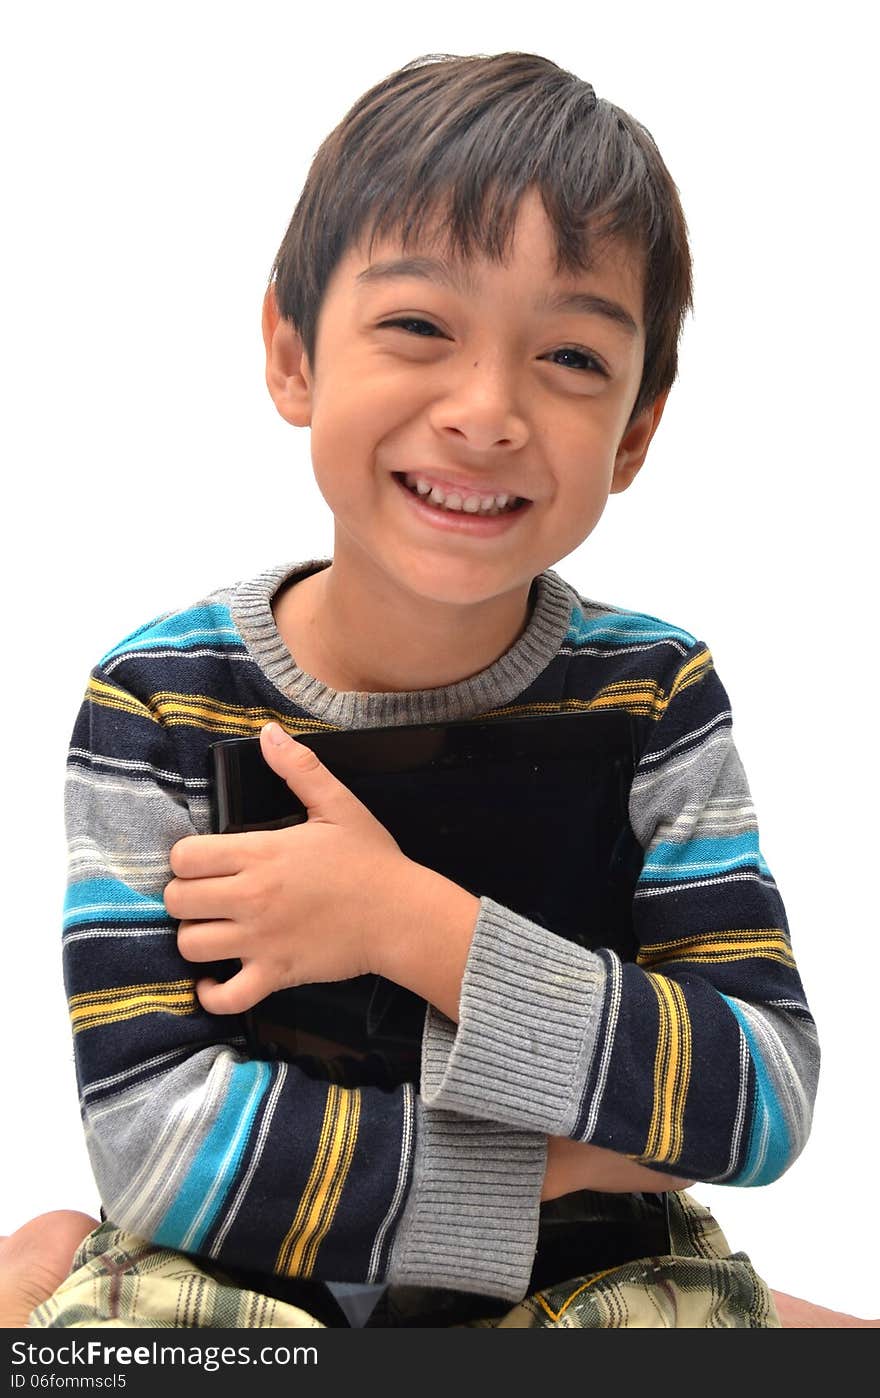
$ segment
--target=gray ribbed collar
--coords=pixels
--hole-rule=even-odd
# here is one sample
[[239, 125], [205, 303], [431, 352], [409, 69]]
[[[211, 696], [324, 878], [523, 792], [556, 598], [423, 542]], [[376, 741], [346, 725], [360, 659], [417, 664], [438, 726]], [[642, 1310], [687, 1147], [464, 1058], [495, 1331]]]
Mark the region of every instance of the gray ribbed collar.
[[537, 577], [535, 606], [523, 635], [498, 660], [479, 674], [450, 685], [429, 690], [384, 693], [335, 691], [300, 669], [279, 635], [271, 610], [271, 600], [284, 582], [296, 576], [303, 577], [329, 565], [329, 559], [277, 566], [234, 588], [231, 604], [233, 620], [247, 648], [271, 682], [293, 703], [315, 718], [347, 729], [449, 721], [466, 718], [512, 701], [537, 678], [557, 652], [566, 633], [577, 595], [559, 576], [549, 570]]

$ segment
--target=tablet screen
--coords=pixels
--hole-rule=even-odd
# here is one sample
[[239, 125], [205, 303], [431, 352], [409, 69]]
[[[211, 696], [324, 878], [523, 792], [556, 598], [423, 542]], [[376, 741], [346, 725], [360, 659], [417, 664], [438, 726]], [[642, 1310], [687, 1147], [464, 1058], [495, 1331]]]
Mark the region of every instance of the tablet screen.
[[[611, 947], [626, 961], [636, 954], [631, 922], [632, 897], [643, 855], [628, 823], [628, 798], [636, 759], [634, 722], [622, 712], [580, 712], [374, 729], [297, 734], [383, 823], [407, 856], [440, 872], [478, 896], [486, 896], [566, 938], [588, 947]], [[313, 1052], [318, 1060], [341, 1056], [369, 1062], [369, 1080], [408, 1081], [417, 1066], [425, 1004], [413, 995], [375, 976], [327, 985], [300, 987], [273, 995], [258, 1008], [259, 1038], [294, 1053]], [[213, 744], [213, 829], [221, 834], [301, 823], [306, 813], [296, 797], [263, 760], [257, 737]]]

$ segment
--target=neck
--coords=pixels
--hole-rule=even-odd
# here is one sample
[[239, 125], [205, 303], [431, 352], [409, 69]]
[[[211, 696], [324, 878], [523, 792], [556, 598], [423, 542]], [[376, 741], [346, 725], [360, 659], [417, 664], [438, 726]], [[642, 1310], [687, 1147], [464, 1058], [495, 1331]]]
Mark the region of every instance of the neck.
[[299, 668], [336, 691], [389, 693], [433, 689], [453, 684], [485, 670], [512, 646], [524, 630], [529, 615], [529, 587], [473, 606], [430, 601], [407, 594], [382, 577], [348, 582], [343, 565], [336, 560], [330, 567], [309, 577], [283, 592], [272, 609], [279, 633]]

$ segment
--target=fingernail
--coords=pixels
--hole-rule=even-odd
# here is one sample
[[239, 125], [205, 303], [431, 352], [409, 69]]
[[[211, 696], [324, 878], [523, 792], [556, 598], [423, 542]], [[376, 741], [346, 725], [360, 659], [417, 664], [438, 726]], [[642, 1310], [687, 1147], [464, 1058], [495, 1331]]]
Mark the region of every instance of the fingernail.
[[289, 741], [288, 736], [280, 726], [274, 722], [269, 722], [264, 726], [263, 731], [272, 745], [279, 746]]

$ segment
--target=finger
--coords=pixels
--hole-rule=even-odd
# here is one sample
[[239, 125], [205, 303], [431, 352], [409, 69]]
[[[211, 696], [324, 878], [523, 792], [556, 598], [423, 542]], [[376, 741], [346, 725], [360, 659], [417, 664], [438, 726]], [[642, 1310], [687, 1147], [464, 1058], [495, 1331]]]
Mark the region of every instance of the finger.
[[240, 886], [234, 875], [221, 878], [186, 879], [180, 878], [172, 879], [163, 890], [163, 900], [167, 911], [171, 917], [183, 920], [227, 919], [240, 913]]
[[238, 923], [226, 921], [182, 922], [178, 928], [177, 939], [178, 950], [186, 960], [194, 962], [226, 960], [241, 957], [243, 949], [243, 933]]
[[341, 822], [347, 814], [366, 813], [366, 809], [347, 787], [324, 766], [314, 752], [304, 744], [296, 742], [275, 722], [264, 725], [260, 733], [260, 740], [263, 757], [275, 773], [283, 778], [289, 787], [305, 806], [310, 818], [321, 818]]
[[264, 999], [270, 990], [257, 963], [251, 962], [229, 980], [225, 982], [218, 982], [210, 978], [199, 980], [196, 985], [196, 991], [203, 1008], [209, 1013], [219, 1015], [235, 1015], [243, 1013]]
[[242, 835], [216, 835], [186, 836], [176, 842], [171, 848], [170, 865], [173, 873], [181, 879], [220, 877], [239, 872], [243, 864]]

